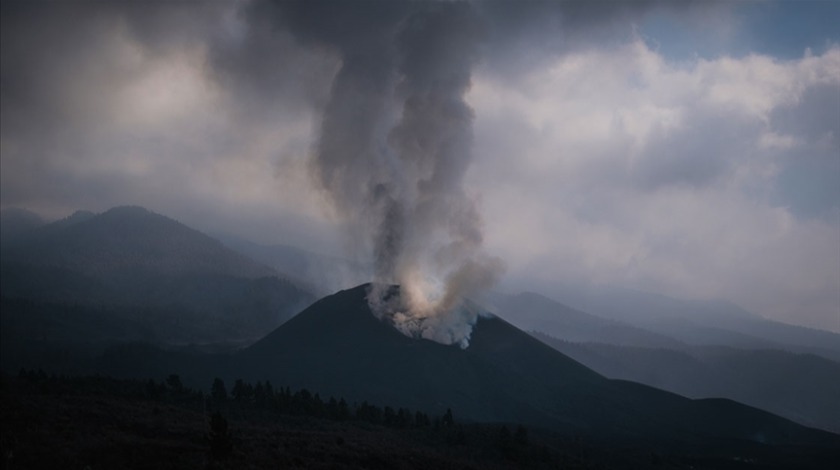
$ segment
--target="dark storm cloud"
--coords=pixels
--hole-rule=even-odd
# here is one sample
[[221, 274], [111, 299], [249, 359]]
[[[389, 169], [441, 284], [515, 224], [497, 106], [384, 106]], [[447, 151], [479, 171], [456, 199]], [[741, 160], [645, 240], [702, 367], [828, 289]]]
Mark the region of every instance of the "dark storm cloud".
[[[53, 109], [61, 103], [60, 97], [65, 91], [61, 85], [67, 74], [78, 68], [94, 67], [98, 56], [117, 32], [123, 31], [150, 51], [160, 53], [178, 43], [203, 40], [216, 28], [220, 10], [218, 2], [208, 2], [197, 9], [195, 4], [157, 2], [46, 2], [3, 1], [0, 5], [0, 21], [2, 25], [2, 88], [5, 109], [13, 105], [15, 111]], [[107, 73], [106, 64], [101, 64], [98, 72]]]
[[121, 52], [114, 48], [114, 39], [120, 35], [135, 39], [147, 54], [160, 54], [180, 43], [201, 40], [213, 26], [209, 21], [218, 13], [213, 6], [191, 9], [184, 5], [153, 2], [147, 5], [135, 2], [2, 2], [2, 64], [0, 68], [0, 95], [2, 99], [2, 129], [4, 141], [16, 147], [27, 147], [26, 159], [44, 159], [64, 148], [71, 151], [89, 137], [89, 133], [101, 118], [103, 110], [109, 106], [108, 95], [115, 83], [126, 80], [138, 71], [115, 61]]
[[532, 69], [543, 67], [550, 61], [568, 52], [606, 43], [621, 43], [636, 34], [636, 23], [653, 10], [684, 15], [702, 14], [720, 7], [721, 2], [714, 1], [702, 2], [692, 0], [568, 1], [538, 0], [517, 2], [505, 0], [487, 0], [473, 2], [484, 22], [487, 34], [484, 44], [484, 71], [509, 80], [513, 80]]
[[[262, 99], [236, 101], [239, 106], [264, 105], [286, 108], [323, 100], [323, 89], [329, 82], [329, 72], [334, 66], [329, 59], [302, 53], [291, 38], [263, 11], [271, 5], [225, 2], [36, 2], [2, 2], [2, 93], [5, 130], [16, 133], [87, 119], [83, 109], [79, 109], [79, 102], [97, 103], [96, 92], [109, 90], [117, 82], [139, 71], [115, 63], [108, 49], [119, 36], [131, 42], [147, 57], [165, 56], [177, 48], [192, 46], [206, 48], [208, 73], [244, 98], [250, 93], [259, 94]], [[85, 90], [90, 94], [74, 98], [73, 80], [90, 81]]]
[[230, 91], [235, 92], [238, 105], [247, 108], [272, 108], [277, 112], [292, 113], [310, 105], [320, 109], [325, 104], [332, 78], [338, 67], [338, 59], [334, 51], [307, 48], [289, 29], [288, 21], [278, 4], [265, 1], [243, 3], [239, 7], [226, 12], [227, 34], [214, 33], [209, 44], [209, 64], [214, 77]]
[[[307, 52], [271, 18], [263, 18], [245, 3], [223, 2], [3, 2], [0, 79], [2, 152], [2, 201], [4, 206], [23, 205], [56, 215], [82, 207], [101, 210], [118, 203], [153, 204], [161, 211], [197, 212], [184, 201], [203, 199], [183, 192], [212, 184], [202, 180], [222, 155], [243, 159], [253, 158], [272, 134], [289, 133], [314, 105], [324, 102], [336, 64], [334, 56]], [[291, 150], [277, 146], [271, 158], [279, 161]], [[191, 108], [165, 102], [172, 97], [190, 101]], [[305, 144], [290, 151], [306, 153]], [[164, 116], [154, 105], [177, 117]], [[129, 167], [141, 167], [143, 171], [128, 171]]]

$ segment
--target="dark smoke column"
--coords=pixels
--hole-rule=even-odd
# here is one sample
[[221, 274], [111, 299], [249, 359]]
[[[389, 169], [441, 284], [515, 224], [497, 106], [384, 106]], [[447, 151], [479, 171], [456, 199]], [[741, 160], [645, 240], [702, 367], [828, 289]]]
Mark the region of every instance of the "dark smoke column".
[[[473, 201], [464, 193], [463, 180], [472, 158], [472, 111], [465, 101], [480, 38], [479, 24], [471, 4], [459, 2], [404, 3], [400, 2], [313, 3], [284, 5], [299, 37], [335, 47], [342, 60], [322, 122], [320, 138], [312, 163], [313, 174], [353, 238], [365, 241], [375, 257], [375, 284], [369, 298], [375, 312], [389, 315], [405, 334], [466, 346], [476, 315], [460, 305], [464, 297], [491, 286], [502, 269], [500, 261], [482, 254], [481, 220]], [[383, 287], [391, 283], [401, 284], [402, 302], [397, 307], [382, 303]]]

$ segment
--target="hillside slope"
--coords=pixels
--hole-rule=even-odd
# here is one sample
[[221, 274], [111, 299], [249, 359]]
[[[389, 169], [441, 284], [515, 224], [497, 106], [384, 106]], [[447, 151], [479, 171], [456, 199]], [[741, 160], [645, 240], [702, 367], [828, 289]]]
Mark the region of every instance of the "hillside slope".
[[[217, 240], [167, 217], [139, 207], [118, 207], [100, 214], [79, 212], [68, 218], [49, 224], [30, 228], [25, 234], [4, 243], [0, 268], [0, 290], [4, 299], [3, 321], [28, 332], [27, 322], [41, 322], [39, 341], [121, 341], [126, 335], [110, 338], [105, 332], [112, 330], [93, 323], [86, 329], [81, 327], [107, 310], [110, 321], [123, 319], [127, 328], [136, 328], [138, 323], [147, 330], [141, 336], [159, 342], [173, 343], [253, 340], [269, 332], [315, 299], [313, 295], [275, 271], [225, 247]], [[76, 337], [69, 338], [48, 326], [70, 321], [61, 311], [81, 313]]]
[[308, 388], [353, 399], [366, 399], [435, 412], [448, 407], [459, 410], [460, 415], [469, 420], [523, 422], [570, 432], [646, 440], [651, 439], [693, 443], [723, 438], [781, 444], [798, 442], [839, 443], [840, 437], [810, 430], [774, 415], [727, 400], [692, 400], [635, 383], [607, 379], [496, 317], [479, 318], [468, 349], [409, 338], [372, 315], [365, 299], [367, 286], [359, 286], [322, 299], [231, 360], [236, 374], [251, 380], [266, 380]]

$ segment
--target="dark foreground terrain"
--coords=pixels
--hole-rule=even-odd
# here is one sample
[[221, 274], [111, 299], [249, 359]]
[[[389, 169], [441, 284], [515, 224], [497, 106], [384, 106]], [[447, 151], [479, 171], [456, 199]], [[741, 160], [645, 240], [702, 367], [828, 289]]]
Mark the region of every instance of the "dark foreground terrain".
[[[15, 469], [40, 468], [98, 469], [273, 468], [463, 469], [540, 468], [586, 469], [604, 468], [721, 469], [830, 468], [840, 455], [839, 449], [767, 446], [754, 443], [720, 442], [720, 449], [660, 448], [654, 443], [617, 441], [609, 442], [530, 429], [514, 424], [473, 424], [457, 422], [457, 411], [440, 416], [429, 416], [421, 412], [325, 399], [305, 390], [292, 391], [261, 383], [255, 386], [239, 381], [228, 390], [220, 380], [205, 393], [184, 387], [174, 374], [163, 381], [119, 380], [101, 377], [57, 377], [35, 372], [21, 372], [17, 377], [2, 376], [2, 446], [3, 468]], [[738, 458], [730, 456], [733, 446], [741, 451]]]

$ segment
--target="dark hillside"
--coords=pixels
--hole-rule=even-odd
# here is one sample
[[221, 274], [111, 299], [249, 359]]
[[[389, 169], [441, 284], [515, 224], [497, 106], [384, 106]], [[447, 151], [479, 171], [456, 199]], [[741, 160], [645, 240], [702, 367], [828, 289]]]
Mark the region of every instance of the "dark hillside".
[[38, 215], [28, 210], [16, 208], [10, 208], [0, 211], [0, 246], [3, 246], [16, 240], [20, 237], [45, 224], [45, 221]]
[[541, 333], [534, 333], [535, 337], [608, 377], [635, 381], [693, 398], [710, 397], [725, 397], [775, 413], [805, 425], [840, 432], [840, 364], [813, 354], [798, 354], [776, 350], [746, 350], [734, 348], [702, 346], [685, 347], [679, 350], [623, 346], [595, 343], [576, 343], [560, 340]]
[[[31, 229], [26, 235], [4, 243], [0, 271], [0, 289], [4, 300], [3, 323], [14, 327], [5, 336], [19, 338], [14, 347], [54, 347], [50, 342], [104, 344], [137, 339], [169, 344], [253, 341], [275, 328], [314, 300], [313, 295], [275, 271], [225, 247], [219, 242], [174, 220], [139, 207], [118, 207], [101, 214], [79, 212], [63, 220]], [[19, 349], [12, 351], [4, 344], [4, 353], [13, 356], [28, 352]], [[34, 331], [38, 336], [25, 336]]]
[[227, 384], [217, 381], [202, 391], [183, 386], [178, 376], [168, 375], [165, 379], [119, 380], [103, 377], [52, 377], [34, 372], [24, 372], [18, 377], [3, 376], [0, 392], [3, 438], [0, 444], [5, 468], [96, 468], [157, 469], [208, 468], [223, 469], [258, 468], [355, 469], [570, 469], [750, 469], [821, 469], [838, 453], [812, 448], [782, 448], [758, 445], [739, 446], [739, 459], [728, 457], [726, 449], [714, 449], [701, 454], [673, 449], [656, 450], [599, 439], [570, 437], [514, 423], [473, 424], [460, 422], [458, 410], [437, 417], [405, 409], [348, 403], [340, 397], [322, 397], [305, 390], [291, 390], [264, 382]]
[[[343, 397], [348, 404], [416, 410], [433, 417], [454, 409], [460, 422], [476, 426], [498, 423], [518, 423], [565, 441], [580, 439], [595, 453], [618, 453], [620, 462], [636, 462], [623, 468], [644, 468], [634, 456], [645, 455], [648, 463], [653, 455], [684, 456], [665, 468], [740, 468], [743, 463], [771, 468], [808, 456], [803, 465], [818, 468], [810, 462], [826, 462], [838, 455], [840, 436], [807, 428], [766, 412], [728, 400], [715, 399], [694, 400], [633, 382], [607, 379], [496, 317], [482, 317], [476, 324], [469, 347], [448, 346], [402, 335], [386, 321], [373, 317], [366, 300], [367, 286], [360, 286], [321, 299], [254, 345], [236, 354], [210, 355], [191, 350], [170, 351], [139, 344], [110, 348], [97, 362], [100, 373], [129, 378], [145, 378], [177, 373], [188, 387], [208, 386], [217, 376], [225, 382], [266, 383], [308, 391], [321, 397]], [[238, 387], [234, 395], [256, 399], [256, 390]], [[263, 442], [256, 434], [249, 434], [248, 442]], [[381, 451], [371, 450], [371, 455], [382, 456]]]
[[437, 412], [448, 407], [458, 408], [464, 418], [477, 421], [517, 421], [582, 433], [643, 439], [653, 438], [691, 441], [701, 438], [762, 439], [769, 442], [838, 442], [837, 437], [810, 430], [764, 412], [724, 400], [691, 400], [639, 384], [606, 379], [498, 318], [480, 318], [474, 330], [470, 346], [466, 349], [406, 337], [372, 315], [366, 302], [366, 285], [323, 298], [263, 339], [234, 358], [237, 372], [250, 379], [280, 381], [354, 399], [363, 397], [380, 402]]
[[4, 256], [4, 263], [17, 263], [42, 267], [59, 267], [94, 276], [102, 276], [127, 269], [143, 269], [162, 274], [191, 273], [195, 272], [225, 274], [239, 277], [252, 278], [276, 275], [274, 271], [224, 247], [220, 242], [178, 222], [140, 207], [126, 206], [112, 209], [101, 214], [84, 217], [73, 216], [33, 231], [25, 239], [17, 241]]

